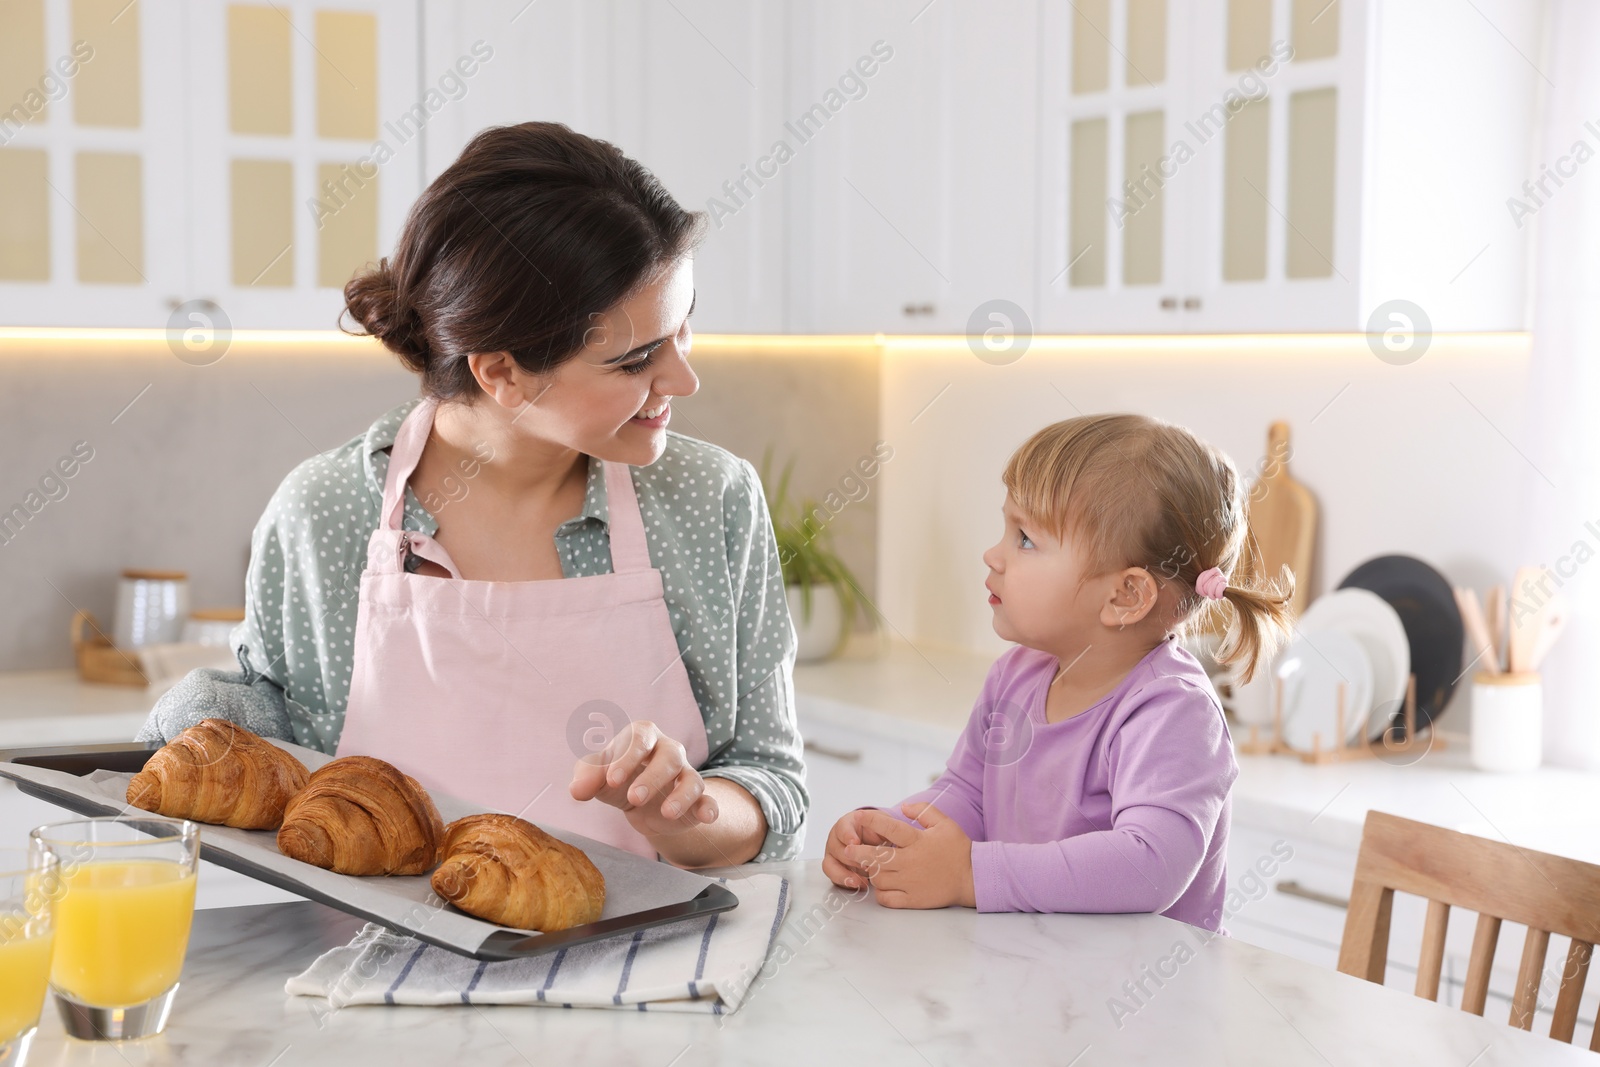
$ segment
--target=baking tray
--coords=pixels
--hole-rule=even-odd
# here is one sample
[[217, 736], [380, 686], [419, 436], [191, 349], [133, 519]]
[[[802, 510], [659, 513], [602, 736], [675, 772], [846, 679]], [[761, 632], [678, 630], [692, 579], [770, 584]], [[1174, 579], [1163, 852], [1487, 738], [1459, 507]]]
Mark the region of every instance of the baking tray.
[[[523, 958], [732, 909], [739, 904], [735, 894], [715, 881], [550, 827], [544, 828], [583, 849], [603, 868], [631, 862], [659, 867], [661, 878], [682, 886], [688, 876], [706, 883], [691, 899], [602, 918], [595, 922], [551, 933], [517, 931], [473, 918], [447, 906], [407, 907], [405, 916], [386, 915], [353, 899], [410, 879], [363, 878], [341, 875], [285, 858], [270, 845], [282, 865], [306, 870], [304, 877], [251, 860], [248, 855], [275, 838], [275, 831], [246, 831], [201, 824], [201, 859], [461, 954], [487, 961]], [[119, 814], [139, 811], [108, 797], [98, 798], [69, 782], [50, 783], [27, 777], [29, 767], [83, 778], [97, 771], [130, 774], [138, 772], [162, 744], [153, 742], [0, 750], [0, 775], [14, 782], [21, 792], [86, 816]], [[486, 810], [434, 793], [433, 798], [448, 822], [469, 810]], [[300, 756], [311, 770], [332, 757], [282, 742], [272, 742]], [[428, 930], [430, 920], [449, 918], [449, 931]], [[635, 881], [654, 874], [648, 867], [628, 868]], [[608, 875], [608, 904], [611, 898], [612, 876]], [[248, 849], [238, 842], [252, 837]]]

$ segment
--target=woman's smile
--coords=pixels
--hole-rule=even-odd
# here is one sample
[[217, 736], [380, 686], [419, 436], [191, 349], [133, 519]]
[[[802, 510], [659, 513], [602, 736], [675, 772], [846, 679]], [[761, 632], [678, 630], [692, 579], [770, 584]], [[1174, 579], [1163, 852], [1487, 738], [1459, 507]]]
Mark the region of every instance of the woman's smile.
[[650, 428], [660, 428], [666, 426], [670, 418], [670, 401], [663, 399], [656, 406], [644, 409], [630, 419], [631, 423]]

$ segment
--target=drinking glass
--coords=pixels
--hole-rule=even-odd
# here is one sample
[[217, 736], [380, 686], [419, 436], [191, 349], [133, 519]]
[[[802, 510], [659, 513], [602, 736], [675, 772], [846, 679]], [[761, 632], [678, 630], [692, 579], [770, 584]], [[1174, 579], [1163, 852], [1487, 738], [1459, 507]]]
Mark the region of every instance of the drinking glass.
[[50, 981], [68, 1035], [89, 1040], [121, 1040], [158, 1034], [167, 1022], [185, 955], [194, 907], [199, 841], [198, 827], [192, 821], [133, 814], [72, 820], [38, 827], [30, 835], [39, 846], [55, 855], [60, 865], [61, 894], [55, 909], [55, 943]]
[[26, 849], [0, 848], [0, 1066], [19, 1067], [25, 1060], [40, 1017], [50, 974], [54, 931], [52, 923], [55, 902], [60, 892], [58, 857], [36, 846]]

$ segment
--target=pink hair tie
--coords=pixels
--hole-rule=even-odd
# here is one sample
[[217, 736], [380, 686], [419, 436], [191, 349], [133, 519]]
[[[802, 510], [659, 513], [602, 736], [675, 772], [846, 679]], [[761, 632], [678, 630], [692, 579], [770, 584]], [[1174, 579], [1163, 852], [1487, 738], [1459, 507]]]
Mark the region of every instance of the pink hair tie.
[[1218, 600], [1223, 598], [1228, 585], [1228, 581], [1219, 568], [1213, 567], [1199, 574], [1194, 582], [1196, 591], [1199, 595], [1208, 600]]

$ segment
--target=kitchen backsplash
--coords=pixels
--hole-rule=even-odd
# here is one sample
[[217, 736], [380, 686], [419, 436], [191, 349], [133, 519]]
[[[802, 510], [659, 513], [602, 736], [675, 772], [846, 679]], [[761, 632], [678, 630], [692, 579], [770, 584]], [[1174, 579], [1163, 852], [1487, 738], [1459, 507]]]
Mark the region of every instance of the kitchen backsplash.
[[[0, 511], [14, 516], [0, 531], [0, 572], [7, 611], [0, 615], [0, 670], [71, 666], [68, 626], [75, 608], [88, 609], [109, 629], [117, 573], [129, 567], [185, 570], [196, 607], [240, 605], [251, 530], [282, 477], [301, 460], [363, 432], [378, 415], [418, 393], [416, 380], [374, 342], [321, 335], [237, 335], [220, 362], [198, 367], [177, 360], [161, 335], [84, 331], [45, 336], [26, 331], [0, 332]], [[871, 342], [799, 338], [751, 339], [698, 337], [692, 362], [702, 381], [700, 393], [676, 406], [673, 429], [721, 445], [759, 465], [770, 444], [775, 468], [795, 456], [794, 491], [824, 499], [877, 443], [879, 352]], [[875, 585], [877, 495], [853, 493], [828, 522], [841, 553], [869, 590]]]
[[1396, 366], [1377, 357], [1383, 338], [1349, 335], [1036, 338], [1021, 359], [999, 366], [976, 357], [964, 339], [894, 338], [884, 346], [882, 437], [895, 448], [895, 460], [885, 468], [879, 512], [879, 608], [896, 631], [908, 637], [997, 652], [1004, 647], [991, 630], [981, 553], [999, 538], [1004, 461], [1032, 432], [1053, 421], [1092, 411], [1136, 411], [1175, 421], [1228, 452], [1247, 478], [1262, 464], [1269, 422], [1286, 419], [1291, 428], [1290, 472], [1314, 493], [1320, 510], [1310, 594], [1326, 591], [1365, 558], [1396, 551], [1422, 557], [1454, 581], [1481, 588], [1506, 577], [1525, 550], [1518, 523], [1523, 492], [1536, 475], [1521, 452], [1528, 359], [1526, 334], [1436, 335], [1420, 360]]
[[[770, 446], [774, 473], [795, 458], [794, 491], [821, 504], [819, 518], [872, 597], [874, 618], [894, 636], [998, 652], [982, 590], [981, 552], [997, 537], [1001, 468], [1012, 449], [1037, 427], [1080, 412], [1133, 409], [1181, 422], [1228, 451], [1247, 473], [1262, 456], [1267, 423], [1282, 417], [1293, 428], [1291, 470], [1315, 492], [1321, 508], [1312, 592], [1325, 590], [1365, 557], [1398, 550], [1427, 558], [1453, 579], [1483, 585], [1518, 561], [1517, 492], [1528, 347], [1525, 335], [1437, 336], [1423, 359], [1406, 367], [1380, 362], [1361, 337], [1034, 338], [1023, 359], [1001, 365], [979, 357], [962, 338], [697, 337], [693, 360], [702, 389], [675, 409], [674, 429], [721, 445], [759, 465]], [[223, 360], [201, 368], [178, 361], [159, 338], [84, 332], [45, 340], [12, 335], [0, 341], [5, 388], [0, 393], [0, 511], [23, 505], [29, 519], [6, 529], [0, 552], [9, 610], [0, 616], [0, 669], [69, 666], [67, 626], [76, 605], [109, 622], [116, 574], [125, 566], [187, 570], [196, 608], [239, 604], [251, 528], [280, 480], [298, 461], [362, 432], [377, 414], [416, 394], [415, 380], [372, 342], [324, 336], [258, 335], [237, 338]]]

